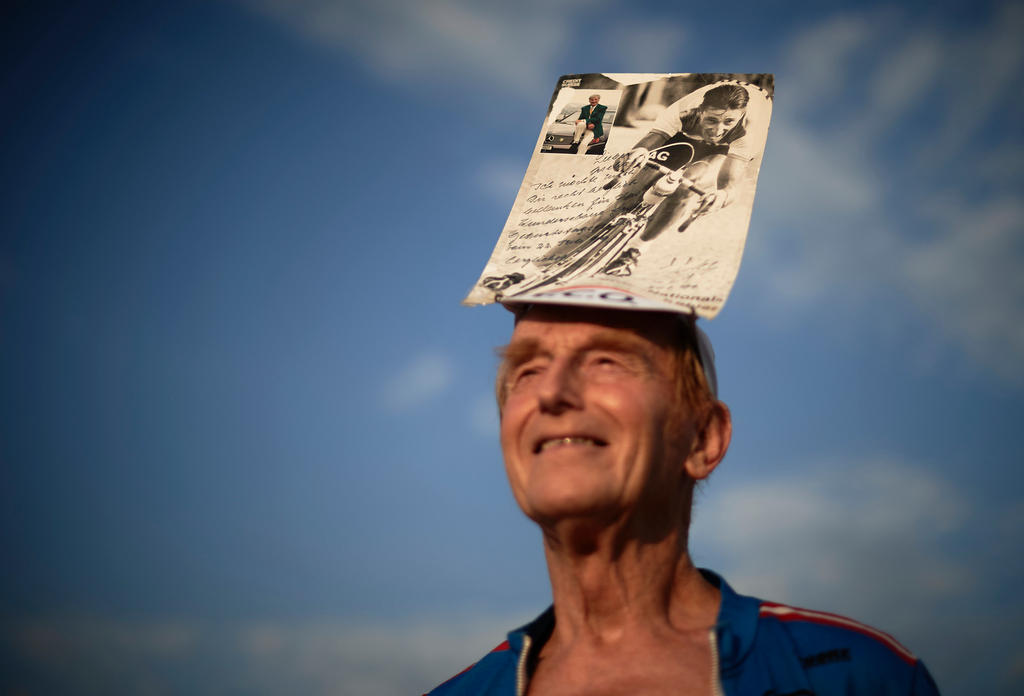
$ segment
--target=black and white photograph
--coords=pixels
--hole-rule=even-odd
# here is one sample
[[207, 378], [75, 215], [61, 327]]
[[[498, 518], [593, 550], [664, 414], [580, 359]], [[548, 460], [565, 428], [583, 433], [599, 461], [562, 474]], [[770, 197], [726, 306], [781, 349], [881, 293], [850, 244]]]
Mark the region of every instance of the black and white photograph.
[[[565, 292], [604, 295], [614, 303], [627, 301], [694, 311], [711, 318], [721, 309], [735, 278], [744, 246], [773, 103], [772, 75], [734, 74], [629, 75], [618, 74], [560, 78], [535, 154], [497, 247], [466, 304], [565, 297]], [[610, 81], [619, 87], [612, 90], [586, 86]], [[552, 152], [573, 153], [577, 158], [550, 158]], [[599, 150], [599, 157], [579, 157]]]

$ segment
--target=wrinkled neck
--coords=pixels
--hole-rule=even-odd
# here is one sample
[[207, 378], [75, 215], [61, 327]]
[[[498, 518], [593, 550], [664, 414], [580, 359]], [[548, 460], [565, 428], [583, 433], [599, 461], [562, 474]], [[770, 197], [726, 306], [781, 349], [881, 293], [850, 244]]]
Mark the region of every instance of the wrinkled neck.
[[714, 624], [719, 598], [717, 589], [707, 582], [693, 564], [688, 552], [689, 500], [685, 500], [685, 509], [669, 510], [664, 520], [617, 520], [609, 525], [607, 521], [569, 520], [545, 527], [545, 549], [557, 619], [554, 638], [564, 641], [590, 641], [598, 643], [613, 643], [636, 634], [705, 629]]

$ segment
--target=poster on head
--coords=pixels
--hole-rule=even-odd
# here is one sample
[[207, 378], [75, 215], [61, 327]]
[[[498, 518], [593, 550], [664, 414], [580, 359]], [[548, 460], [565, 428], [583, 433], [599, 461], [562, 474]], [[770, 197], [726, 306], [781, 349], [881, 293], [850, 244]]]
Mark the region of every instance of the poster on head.
[[774, 84], [771, 74], [588, 74], [563, 76], [557, 81], [534, 152], [510, 214], [492, 254], [464, 304], [546, 302], [681, 311], [712, 319], [721, 309], [737, 275], [746, 238], [772, 108]]

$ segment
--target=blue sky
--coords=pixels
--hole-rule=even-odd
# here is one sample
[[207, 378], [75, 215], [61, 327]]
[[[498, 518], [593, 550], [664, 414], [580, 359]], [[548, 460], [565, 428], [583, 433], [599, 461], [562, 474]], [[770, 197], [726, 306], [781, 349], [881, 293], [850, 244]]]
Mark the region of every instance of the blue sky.
[[511, 319], [502, 309], [459, 307], [501, 232], [559, 75], [570, 72], [775, 72], [776, 100], [744, 262], [728, 304], [706, 328], [717, 347], [721, 391], [736, 420], [733, 447], [698, 502], [692, 545], [697, 562], [721, 571], [739, 591], [854, 616], [889, 631], [925, 659], [946, 694], [1017, 694], [1024, 688], [1024, 566], [1019, 552], [1024, 519], [1019, 424], [1024, 416], [1024, 131], [1024, 99], [1015, 79], [1024, 67], [1024, 6], [1019, 3], [763, 3], [714, 13], [608, 0], [508, 3], [444, 0], [349, 3], [240, 0], [236, 2], [20, 3], [0, 21], [0, 211], [0, 554], [0, 685], [30, 693], [420, 693], [473, 660], [550, 601], [538, 534], [519, 514], [504, 482], [492, 399], [493, 347], [507, 340]]

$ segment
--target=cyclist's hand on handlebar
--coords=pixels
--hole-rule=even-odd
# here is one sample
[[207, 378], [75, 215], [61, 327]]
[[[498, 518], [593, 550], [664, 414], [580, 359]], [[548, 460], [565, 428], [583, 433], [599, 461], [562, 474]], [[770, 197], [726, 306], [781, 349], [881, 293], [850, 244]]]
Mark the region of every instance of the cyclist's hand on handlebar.
[[649, 153], [648, 149], [642, 148], [635, 148], [629, 152], [621, 154], [614, 163], [614, 170], [621, 172], [627, 172], [642, 165], [647, 158]]
[[721, 209], [726, 203], [728, 196], [726, 192], [722, 190], [717, 190], [706, 193], [702, 198], [700, 208], [702, 212], [707, 213]]

